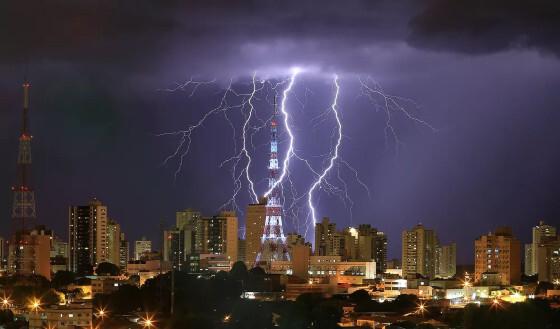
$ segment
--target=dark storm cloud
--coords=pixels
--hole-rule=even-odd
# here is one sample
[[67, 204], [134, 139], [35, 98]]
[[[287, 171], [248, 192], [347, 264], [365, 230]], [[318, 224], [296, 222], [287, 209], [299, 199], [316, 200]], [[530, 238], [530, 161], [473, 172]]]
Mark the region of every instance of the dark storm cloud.
[[360, 52], [363, 47], [377, 41], [402, 39], [405, 34], [403, 29], [414, 2], [373, 1], [363, 0], [346, 2], [342, 5], [340, 1], [331, 0], [323, 1], [229, 1], [221, 0], [199, 1], [168, 1], [164, 3], [151, 1], [74, 1], [57, 0], [49, 2], [38, 1], [14, 2], [6, 3], [0, 14], [0, 37], [3, 41], [3, 50], [0, 54], [3, 63], [43, 60], [85, 62], [97, 65], [116, 65], [122, 69], [132, 64], [141, 65], [153, 58], [179, 59], [200, 69], [213, 67], [216, 71], [231, 70], [233, 66], [244, 66], [243, 59], [250, 61], [253, 55], [259, 56], [261, 61], [273, 61], [277, 59], [278, 48], [290, 44], [294, 61], [312, 62], [315, 58], [320, 65], [335, 66], [342, 64], [341, 58]]
[[[152, 1], [136, 1], [132, 2], [116, 1], [68, 1], [64, 0], [44, 1], [16, 1], [4, 2], [0, 11], [0, 37], [2, 41], [2, 52], [0, 52], [0, 59], [5, 63], [13, 61], [56, 60], [87, 60], [103, 63], [130, 60], [126, 55], [132, 55], [142, 47], [149, 49], [157, 48], [157, 39], [153, 37], [171, 29], [174, 22], [163, 18], [166, 11]], [[150, 43], [143, 43], [148, 39]]]
[[550, 0], [435, 0], [430, 2], [424, 11], [419, 15], [413, 18], [410, 25], [412, 30], [409, 40], [410, 44], [417, 47], [430, 49], [455, 51], [474, 54], [496, 52], [514, 48], [533, 48], [548, 53], [560, 55], [560, 1]]

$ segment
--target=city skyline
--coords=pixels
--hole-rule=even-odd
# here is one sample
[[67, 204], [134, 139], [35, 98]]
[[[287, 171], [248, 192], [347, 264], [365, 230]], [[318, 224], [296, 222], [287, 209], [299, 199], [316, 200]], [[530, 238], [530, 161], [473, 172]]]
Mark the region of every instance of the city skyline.
[[[530, 34], [536, 43], [516, 43], [518, 32], [512, 27], [506, 29], [509, 42], [498, 47], [486, 47], [493, 38], [491, 32], [472, 39], [474, 52], [465, 51], [450, 38], [437, 39], [426, 25], [447, 36], [455, 33], [429, 13], [437, 9], [415, 4], [398, 5], [381, 2], [369, 7], [361, 3], [355, 5], [378, 20], [374, 34], [370, 22], [354, 26], [355, 10], [342, 11], [344, 19], [338, 22], [355, 36], [347, 39], [335, 32], [325, 40], [317, 30], [335, 31], [318, 19], [310, 19], [302, 30], [277, 24], [258, 33], [253, 40], [242, 36], [248, 28], [233, 29], [223, 37], [195, 19], [190, 27], [180, 24], [189, 14], [159, 9], [145, 24], [135, 18], [149, 16], [143, 10], [124, 6], [116, 12], [124, 20], [145, 28], [159, 19], [169, 22], [168, 28], [158, 24], [155, 32], [139, 28], [134, 33], [96, 11], [87, 17], [88, 26], [104, 28], [124, 37], [121, 43], [96, 31], [76, 29], [77, 34], [107, 56], [92, 56], [89, 46], [66, 39], [73, 52], [65, 53], [58, 40], [45, 35], [44, 42], [19, 42], [37, 39], [30, 32], [45, 33], [26, 25], [7, 38], [7, 51], [0, 54], [2, 79], [0, 83], [0, 145], [7, 159], [0, 164], [0, 179], [7, 188], [0, 190], [0, 210], [9, 221], [10, 187], [14, 183], [21, 101], [21, 82], [26, 74], [31, 82], [31, 129], [33, 133], [34, 166], [31, 180], [37, 192], [37, 218], [60, 234], [65, 231], [67, 205], [84, 203], [95, 196], [104, 202], [132, 240], [158, 230], [161, 218], [171, 225], [177, 210], [192, 207], [212, 216], [232, 192], [227, 170], [218, 170], [219, 163], [230, 150], [225, 132], [228, 123], [215, 121], [209, 130], [201, 132], [178, 180], [173, 182], [174, 167], [161, 167], [161, 162], [174, 147], [174, 142], [154, 135], [194, 121], [201, 113], [191, 109], [205, 108], [215, 100], [215, 89], [200, 89], [195, 98], [158, 91], [197, 76], [202, 80], [217, 78], [221, 84], [234, 76], [240, 84], [247, 82], [254, 70], [271, 68], [317, 67], [340, 73], [343, 90], [341, 108], [347, 133], [342, 150], [373, 191], [369, 200], [358, 185], [351, 188], [354, 198], [353, 219], [341, 203], [322, 196], [317, 217], [329, 217], [341, 226], [370, 224], [388, 234], [390, 258], [400, 255], [398, 239], [402, 230], [421, 222], [457, 243], [458, 263], [472, 263], [472, 241], [483, 232], [493, 231], [497, 226], [510, 225], [521, 242], [530, 243], [530, 228], [541, 220], [559, 227], [560, 212], [555, 201], [560, 191], [556, 169], [560, 160], [556, 148], [558, 133], [554, 126], [559, 96], [554, 93], [560, 70], [553, 41]], [[390, 93], [414, 99], [421, 107], [421, 116], [440, 129], [435, 134], [404, 125], [401, 136], [406, 146], [396, 157], [384, 144], [382, 118], [347, 91], [356, 89], [343, 77], [356, 72], [378, 79]], [[308, 109], [315, 114], [331, 103], [332, 89], [310, 76], [306, 82], [317, 105]], [[217, 10], [213, 15], [202, 12], [201, 17], [218, 17], [263, 24], [261, 19], [248, 14], [248, 6], [235, 11]], [[50, 23], [57, 32], [69, 21], [46, 8], [46, 16], [30, 24]], [[266, 178], [266, 153], [255, 159], [255, 177]], [[284, 22], [268, 4], [251, 8], [278, 22]], [[157, 41], [164, 52], [142, 51], [146, 39]], [[202, 43], [183, 34], [194, 26], [203, 30]], [[333, 17], [335, 11], [327, 6], [317, 15], [304, 8], [311, 18]], [[191, 42], [198, 46], [213, 45], [206, 51], [194, 54], [182, 45]], [[223, 59], [215, 55], [219, 43], [232, 51]], [[217, 169], [209, 178], [199, 174], [209, 167]], [[341, 46], [331, 53], [323, 50], [338, 42]], [[15, 5], [6, 12], [18, 13], [21, 8]], [[324, 152], [311, 144], [310, 153]], [[8, 17], [7, 26], [19, 25]], [[295, 231], [288, 222], [285, 233]], [[265, 190], [261, 183], [259, 195]]]

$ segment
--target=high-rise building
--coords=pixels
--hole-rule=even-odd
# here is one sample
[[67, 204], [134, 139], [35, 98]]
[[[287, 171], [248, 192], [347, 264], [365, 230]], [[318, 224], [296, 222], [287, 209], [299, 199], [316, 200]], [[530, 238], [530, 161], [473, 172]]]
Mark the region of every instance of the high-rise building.
[[552, 238], [556, 237], [556, 228], [552, 226], [545, 224], [544, 221], [540, 221], [538, 225], [532, 228], [532, 257], [530, 262], [531, 264], [531, 271], [528, 275], [533, 275], [538, 273], [538, 269], [537, 271], [539, 261], [538, 256], [538, 249], [539, 245], [543, 239]]
[[238, 238], [238, 248], [237, 257], [238, 257], [237, 261], [241, 261], [245, 263], [246, 263], [246, 258], [245, 260], [246, 252], [246, 240], [244, 239]]
[[119, 266], [121, 270], [126, 271], [127, 269], [127, 265], [130, 258], [129, 255], [129, 242], [125, 239], [125, 234], [121, 232], [120, 234], [119, 245], [120, 245], [119, 250]]
[[204, 238], [203, 243], [203, 253], [216, 254], [226, 255], [230, 261], [235, 262], [238, 258], [238, 220], [234, 211], [224, 211], [216, 216], [203, 218], [203, 234]]
[[0, 271], [4, 272], [5, 271], [7, 270], [7, 266], [8, 260], [7, 262], [8, 256], [8, 249], [9, 241], [4, 239], [3, 237], [0, 237]]
[[48, 230], [43, 227], [37, 227], [37, 228], [20, 235], [19, 236], [20, 239], [17, 244], [10, 243], [8, 261], [8, 267], [15, 273], [25, 275], [37, 274], [45, 277], [50, 280], [51, 274], [50, 254], [51, 248], [52, 231]]
[[436, 277], [445, 278], [450, 278], [456, 275], [456, 243], [450, 243], [452, 244], [437, 246], [436, 249]]
[[178, 271], [185, 270], [185, 259], [184, 255], [185, 245], [184, 247], [185, 240], [184, 235], [184, 231], [180, 230], [176, 228], [171, 228], [173, 229], [164, 230], [163, 251], [163, 260], [172, 264], [173, 269], [180, 270]]
[[109, 219], [107, 225], [107, 261], [111, 263], [120, 267], [120, 251], [121, 243], [120, 245], [121, 229], [120, 224], [113, 220]]
[[329, 256], [338, 254], [340, 249], [340, 244], [335, 241], [335, 237], [336, 231], [336, 223], [331, 223], [329, 217], [324, 217], [321, 222], [315, 224], [315, 246], [314, 254], [317, 256]]
[[51, 272], [55, 273], [59, 271], [64, 271], [68, 270], [68, 263], [69, 259], [68, 244], [66, 241], [63, 241], [56, 236], [54, 236], [51, 240], [50, 258], [51, 268]]
[[261, 243], [265, 224], [266, 210], [266, 205], [267, 201], [264, 197], [258, 204], [249, 204], [247, 207], [245, 225], [245, 239], [246, 243], [245, 252], [245, 258], [247, 266], [250, 267], [254, 266], [259, 252], [261, 248]]
[[536, 260], [538, 260], [537, 268], [538, 280], [544, 282], [558, 282], [560, 279], [560, 237], [556, 236], [554, 237], [548, 236], [541, 239], [538, 247]]
[[524, 273], [525, 275], [530, 276], [534, 275], [533, 272], [533, 263], [532, 265], [533, 257], [533, 243], [529, 243], [524, 245]]
[[311, 256], [311, 246], [309, 243], [305, 243], [301, 244], [299, 243], [292, 246], [292, 266], [293, 270], [292, 275], [306, 280], [309, 275], [309, 268]]
[[135, 260], [141, 260], [142, 257], [146, 254], [151, 252], [152, 250], [152, 241], [146, 239], [146, 237], [142, 237], [142, 239], [140, 240], [135, 241], [135, 247], [134, 252], [135, 256]]
[[283, 209], [280, 198], [279, 180], [277, 181], [279, 170], [278, 151], [277, 128], [276, 116], [278, 112], [275, 99], [274, 110], [274, 114], [270, 121], [270, 131], [271, 135], [270, 148], [270, 156], [268, 169], [269, 171], [269, 189], [264, 195], [267, 199], [265, 223], [261, 243], [261, 248], [258, 253], [256, 263], [262, 266], [269, 268], [272, 261], [290, 260], [283, 231], [283, 226], [282, 222], [283, 214]]
[[80, 275], [89, 274], [93, 273], [93, 268], [100, 263], [108, 261], [107, 212], [107, 207], [98, 200], [94, 198], [87, 206], [69, 206], [69, 229], [70, 269]]
[[422, 224], [418, 224], [410, 230], [402, 232], [402, 265], [403, 277], [419, 274], [426, 277], [433, 278], [435, 277], [435, 265], [436, 261], [435, 256], [436, 247], [438, 246], [438, 239], [435, 231], [425, 228]]
[[178, 230], [183, 231], [184, 241], [184, 248], [183, 254], [185, 259], [192, 254], [201, 254], [203, 243], [202, 220], [201, 212], [191, 209], [185, 209], [185, 210], [176, 212], [176, 227]]
[[496, 277], [499, 284], [504, 285], [516, 284], [520, 282], [521, 270], [521, 243], [512, 234], [511, 228], [507, 227], [499, 227], [495, 232], [480, 236], [475, 242], [475, 282], [481, 282], [486, 277]]
[[363, 224], [358, 226], [357, 257], [359, 260], [370, 261], [376, 261], [376, 273], [384, 273], [387, 267], [387, 238], [385, 234], [372, 227], [368, 224]]
[[305, 243], [305, 239], [302, 235], [295, 233], [288, 233], [286, 237], [286, 243], [290, 257], [293, 261], [293, 250], [295, 246], [307, 244]]

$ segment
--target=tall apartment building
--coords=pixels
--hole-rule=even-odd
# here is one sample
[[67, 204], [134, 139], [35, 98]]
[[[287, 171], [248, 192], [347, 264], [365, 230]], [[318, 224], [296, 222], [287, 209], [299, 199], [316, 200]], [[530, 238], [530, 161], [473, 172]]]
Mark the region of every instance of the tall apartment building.
[[223, 211], [217, 216], [203, 218], [202, 222], [203, 228], [203, 249], [202, 253], [219, 254], [227, 256], [230, 261], [235, 262], [238, 258], [238, 220], [234, 211]]
[[524, 245], [524, 274], [528, 276], [534, 275], [533, 274], [533, 263], [532, 265], [533, 257], [533, 243], [529, 243]]
[[520, 282], [521, 276], [521, 243], [512, 234], [511, 228], [507, 227], [499, 227], [495, 232], [480, 236], [475, 242], [475, 282], [481, 282], [486, 277], [495, 277], [498, 284], [505, 285], [516, 284]]
[[107, 207], [98, 200], [94, 198], [87, 206], [69, 206], [69, 228], [70, 270], [82, 275], [93, 274], [93, 268], [100, 263], [108, 261], [107, 212]]
[[436, 277], [445, 278], [450, 278], [456, 275], [456, 243], [450, 243], [452, 244], [437, 246], [436, 249]]
[[357, 259], [366, 261], [370, 261], [372, 260], [376, 262], [376, 273], [384, 273], [387, 267], [387, 238], [385, 234], [372, 227], [368, 224], [363, 224], [358, 226]]
[[431, 278], [435, 278], [436, 248], [439, 243], [435, 231], [425, 228], [421, 223], [409, 230], [402, 232], [402, 269], [404, 277], [411, 275], [419, 274]]
[[121, 229], [120, 224], [119, 224], [113, 220], [109, 219], [107, 225], [107, 261], [111, 263], [120, 267], [120, 251], [121, 243], [120, 245]]
[[170, 263], [174, 269], [181, 271], [186, 269], [185, 264], [186, 266], [184, 251], [185, 253], [185, 238], [184, 236], [185, 232], [176, 228], [172, 228], [164, 231], [163, 250], [163, 260]]
[[538, 280], [545, 282], [554, 282], [560, 279], [560, 237], [557, 236], [553, 237], [548, 236], [548, 237], [541, 239], [537, 251], [537, 255], [538, 265], [537, 263]]
[[68, 242], [60, 240], [58, 237], [54, 236], [51, 240], [50, 259], [51, 267], [51, 271], [54, 275], [59, 271], [67, 271], [68, 269], [69, 254], [68, 247]]
[[254, 266], [258, 254], [260, 250], [264, 231], [266, 212], [266, 199], [261, 199], [259, 203], [255, 204], [249, 204], [247, 207], [245, 225], [245, 261], [248, 267]]
[[543, 240], [556, 237], [557, 231], [555, 227], [545, 224], [544, 221], [540, 221], [538, 225], [532, 228], [532, 251], [531, 255], [532, 255], [530, 263], [531, 263], [531, 271], [528, 275], [533, 275], [538, 273], [538, 265], [539, 261], [538, 256], [538, 251], [539, 245]]
[[203, 242], [202, 225], [202, 216], [200, 212], [189, 208], [182, 211], [178, 211], [176, 214], [176, 227], [178, 230], [183, 231], [184, 241], [184, 253], [185, 257], [191, 254], [197, 254], [201, 253], [202, 249]]
[[246, 263], [246, 258], [245, 260], [246, 252], [246, 240], [244, 239], [238, 238], [238, 253], [237, 251], [238, 259], [236, 260]]
[[37, 274], [45, 277], [50, 280], [51, 274], [50, 255], [51, 247], [52, 231], [47, 230], [43, 227], [37, 227], [37, 228], [17, 235], [19, 239], [18, 243], [9, 243], [8, 266], [10, 272], [25, 275]]
[[127, 269], [127, 265], [130, 258], [129, 255], [129, 242], [125, 239], [125, 234], [121, 232], [120, 234], [119, 245], [119, 264], [118, 264], [121, 269], [121, 270], [126, 271]]
[[146, 239], [146, 237], [142, 237], [142, 239], [140, 240], [135, 241], [134, 254], [135, 261], [136, 260], [141, 260], [142, 257], [148, 253], [152, 251], [152, 241]]
[[315, 224], [315, 237], [314, 254], [318, 256], [322, 256], [338, 254], [340, 249], [340, 240], [335, 238], [336, 232], [336, 223], [331, 223], [329, 217], [324, 217], [321, 222]]

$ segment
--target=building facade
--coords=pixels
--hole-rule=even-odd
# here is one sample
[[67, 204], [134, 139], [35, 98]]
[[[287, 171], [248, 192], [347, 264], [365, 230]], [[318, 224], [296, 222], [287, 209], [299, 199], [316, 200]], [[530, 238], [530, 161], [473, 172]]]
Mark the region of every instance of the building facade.
[[541, 244], [545, 239], [552, 238], [556, 237], [557, 231], [555, 227], [548, 225], [543, 221], [540, 221], [538, 225], [532, 228], [532, 238], [531, 259], [530, 264], [531, 262], [531, 272], [528, 274], [531, 275], [538, 274], [538, 263], [539, 265], [538, 252], [539, 244]]
[[337, 255], [340, 253], [340, 239], [335, 237], [337, 234], [336, 227], [336, 223], [331, 223], [329, 217], [324, 217], [321, 222], [315, 223], [315, 237], [314, 254], [318, 256]]
[[491, 277], [496, 279], [502, 285], [518, 284], [521, 279], [521, 246], [520, 241], [515, 238], [512, 233], [511, 228], [507, 227], [502, 227], [486, 235], [481, 236], [475, 240], [475, 282], [483, 283], [485, 277]]
[[234, 211], [224, 211], [216, 216], [203, 218], [203, 253], [216, 255], [219, 254], [225, 255], [232, 262], [236, 262], [238, 258], [238, 220]]
[[178, 230], [183, 231], [184, 243], [184, 249], [183, 253], [186, 257], [191, 254], [200, 254], [203, 250], [203, 239], [202, 216], [200, 212], [190, 208], [182, 211], [178, 211], [176, 214], [176, 227]]
[[185, 232], [176, 228], [172, 228], [164, 231], [163, 250], [163, 260], [171, 264], [172, 268], [180, 271], [185, 269], [185, 257], [184, 253], [185, 247], [185, 239], [184, 234]]
[[266, 214], [266, 199], [261, 199], [259, 203], [255, 204], [249, 204], [247, 207], [245, 225], [245, 261], [248, 267], [253, 267], [255, 264], [257, 256], [261, 247], [261, 243], [264, 229]]
[[557, 236], [553, 237], [549, 237], [541, 239], [537, 251], [536, 258], [538, 262], [537, 266], [538, 280], [544, 282], [558, 282], [560, 279], [560, 238]]
[[51, 260], [50, 256], [51, 248], [52, 231], [41, 228], [37, 228], [27, 232], [18, 234], [19, 239], [17, 243], [10, 243], [9, 247], [8, 264], [9, 272], [25, 275], [37, 274], [45, 277], [50, 280], [51, 276]]
[[87, 206], [69, 206], [69, 231], [68, 235], [69, 239], [70, 265], [70, 270], [81, 275], [94, 273], [92, 269], [100, 263], [109, 261], [108, 256], [108, 243], [107, 226], [108, 218], [107, 207], [98, 200], [94, 198]]
[[533, 253], [532, 251], [533, 247], [533, 243], [529, 243], [524, 245], [524, 273], [525, 275], [530, 276], [534, 275], [533, 267], [532, 263], [533, 259]]
[[358, 226], [358, 244], [357, 257], [359, 260], [376, 261], [377, 273], [384, 273], [387, 267], [387, 236], [382, 232], [368, 224], [363, 224]]
[[144, 237], [141, 238], [143, 239], [135, 241], [134, 258], [136, 260], [141, 260], [145, 254], [150, 253], [152, 250], [152, 241], [148, 240]]
[[119, 224], [115, 221], [109, 219], [107, 225], [107, 261], [111, 263], [120, 267], [120, 246], [121, 228]]
[[125, 239], [125, 234], [121, 232], [120, 234], [119, 249], [119, 266], [121, 270], [126, 271], [127, 269], [127, 265], [130, 258], [129, 255], [129, 242]]
[[439, 245], [437, 236], [434, 230], [426, 229], [421, 223], [409, 230], [402, 232], [402, 267], [403, 277], [419, 274], [426, 277], [435, 278], [436, 248]]
[[452, 278], [456, 273], [456, 243], [452, 243], [448, 245], [436, 246], [436, 277], [443, 278]]

